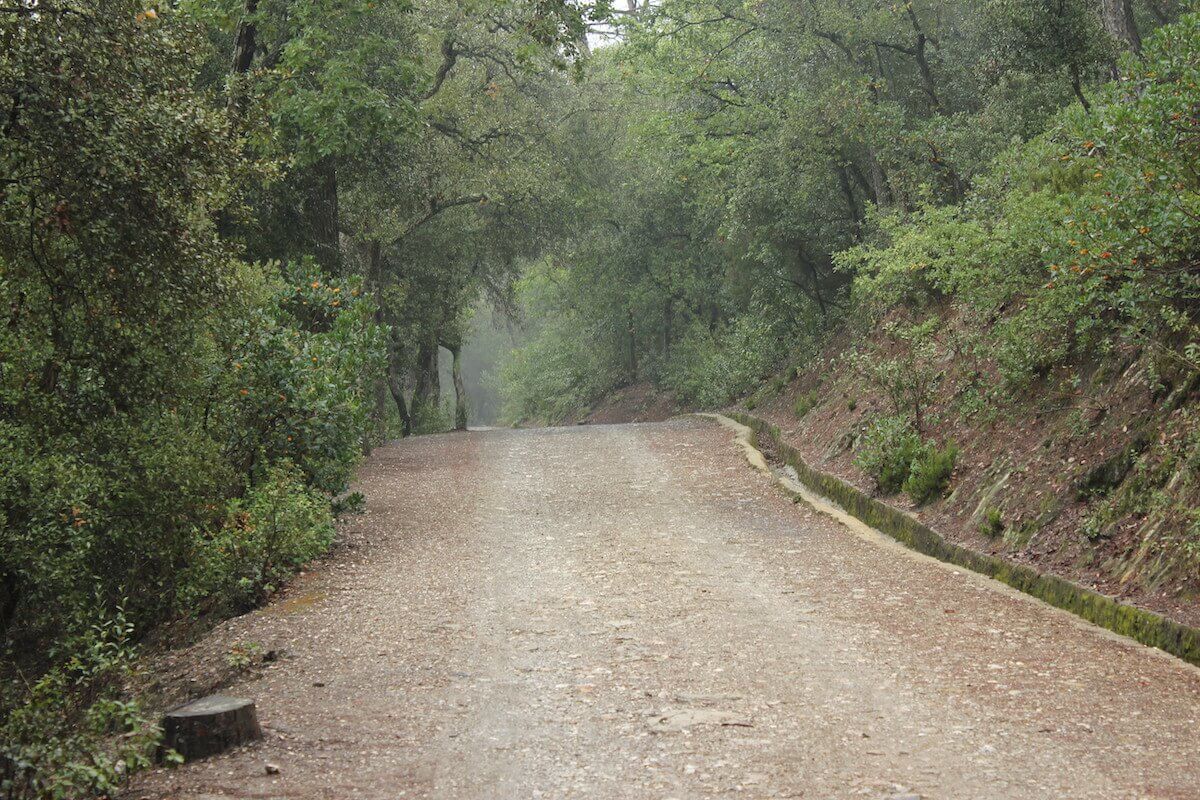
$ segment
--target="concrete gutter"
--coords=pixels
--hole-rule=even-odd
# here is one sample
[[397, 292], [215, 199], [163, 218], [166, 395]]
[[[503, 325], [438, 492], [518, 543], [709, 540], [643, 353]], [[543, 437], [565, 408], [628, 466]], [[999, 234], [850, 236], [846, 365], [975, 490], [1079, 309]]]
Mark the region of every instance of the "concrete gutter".
[[[1060, 577], [955, 544], [906, 513], [873, 498], [838, 477], [809, 467], [796, 449], [785, 443], [777, 427], [761, 419], [739, 411], [722, 414], [701, 414], [732, 430], [752, 467], [774, 479], [786, 494], [831, 516], [859, 533], [882, 534], [925, 556], [977, 572], [1113, 632], [1171, 654], [1191, 664], [1200, 666], [1200, 630], [1171, 620], [1159, 614], [1101, 594]], [[764, 437], [795, 472], [799, 481], [775, 474], [757, 445]]]

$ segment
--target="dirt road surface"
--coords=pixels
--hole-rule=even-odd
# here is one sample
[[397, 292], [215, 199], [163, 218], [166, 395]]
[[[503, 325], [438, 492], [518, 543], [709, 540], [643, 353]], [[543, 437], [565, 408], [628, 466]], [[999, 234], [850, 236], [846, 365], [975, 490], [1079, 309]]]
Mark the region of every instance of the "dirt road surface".
[[274, 604], [222, 626], [171, 668], [200, 670], [235, 644], [280, 652], [279, 660], [248, 671], [227, 693], [256, 699], [267, 737], [260, 744], [142, 778], [130, 795], [141, 798], [956, 798], [1200, 798], [1200, 671], [981, 578], [864, 537], [784, 497], [747, 464], [728, 431], [707, 420], [688, 418], [658, 424], [483, 432], [416, 438], [376, 451], [360, 478], [370, 506], [346, 534], [354, 546], [305, 576]]

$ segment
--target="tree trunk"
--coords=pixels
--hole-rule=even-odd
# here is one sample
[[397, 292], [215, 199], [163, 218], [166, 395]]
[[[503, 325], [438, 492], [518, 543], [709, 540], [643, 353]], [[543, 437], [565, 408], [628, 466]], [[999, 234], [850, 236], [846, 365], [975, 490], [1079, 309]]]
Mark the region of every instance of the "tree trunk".
[[797, 254], [798, 260], [802, 267], [808, 270], [813, 290], [813, 296], [818, 305], [819, 311], [822, 318], [827, 316], [828, 312], [824, 297], [821, 291], [821, 277], [815, 263], [811, 260], [807, 258], [804, 252], [803, 245], [797, 247]]
[[839, 181], [839, 185], [846, 203], [852, 226], [852, 237], [855, 242], [861, 241], [865, 213], [854, 191], [851, 183], [849, 171], [845, 165], [839, 165], [836, 169]]
[[1108, 33], [1121, 44], [1124, 49], [1139, 53], [1142, 47], [1140, 34], [1134, 17], [1131, 0], [1100, 0], [1100, 15], [1103, 26]]
[[1069, 72], [1071, 80], [1073, 92], [1086, 113], [1090, 114], [1091, 106], [1082, 89], [1082, 84], [1079, 70], [1077, 65], [1072, 63], [1069, 68]]
[[163, 747], [173, 749], [189, 761], [217, 754], [231, 747], [237, 746], [263, 737], [256, 713], [255, 704], [251, 701], [216, 695], [211, 695], [168, 712], [163, 719]]
[[[0, 581], [0, 641], [8, 641], [7, 637], [12, 622], [15, 616], [21, 595], [21, 583], [16, 574], [6, 573]], [[9, 519], [10, 523], [14, 520]]]
[[431, 408], [436, 409], [440, 407], [440, 382], [438, 370], [438, 345], [435, 341], [422, 343], [418, 350], [418, 357], [416, 383], [412, 400], [412, 406], [415, 413], [419, 408], [426, 409]]
[[304, 194], [301, 205], [301, 215], [317, 261], [328, 274], [340, 274], [341, 258], [339, 238], [339, 208], [336, 163], [332, 156], [326, 156], [305, 169], [304, 183]]
[[893, 200], [888, 178], [883, 166], [871, 148], [868, 154], [868, 179], [875, 202], [880, 206], [885, 208], [892, 205]]
[[1177, 11], [1174, 0], [1147, 0], [1146, 5], [1159, 24], [1167, 24], [1175, 21], [1177, 15]]
[[257, 11], [258, 0], [245, 0], [244, 11], [236, 32], [231, 70], [233, 77], [233, 81], [227, 102], [227, 107], [230, 112], [239, 112], [244, 98], [243, 90], [238, 84], [238, 77], [248, 72], [252, 64], [257, 44], [257, 29], [255, 19]]
[[468, 423], [468, 403], [465, 388], [462, 377], [461, 362], [461, 344], [449, 349], [452, 355], [452, 376], [455, 395], [455, 431], [467, 431]]
[[377, 380], [376, 391], [377, 410], [381, 412], [386, 406], [386, 394], [390, 394], [391, 398], [395, 405], [402, 424], [402, 436], [406, 437], [411, 434], [411, 417], [405, 400], [399, 366], [400, 356], [395, 327], [388, 324], [382, 302], [382, 289], [385, 260], [381, 243], [377, 240], [371, 240], [366, 247], [367, 264], [366, 289], [373, 294], [376, 300], [376, 306], [374, 314], [375, 323], [386, 332], [385, 351], [386, 358], [385, 373]]
[[403, 392], [403, 386], [397, 364], [398, 356], [394, 345], [389, 336], [387, 372], [386, 377], [389, 391], [396, 406], [402, 425], [402, 436], [406, 437], [412, 434], [412, 419]]
[[634, 322], [633, 311], [628, 311], [628, 325], [627, 329], [628, 337], [628, 361], [629, 379], [631, 383], [636, 382], [637, 378], [636, 330]]

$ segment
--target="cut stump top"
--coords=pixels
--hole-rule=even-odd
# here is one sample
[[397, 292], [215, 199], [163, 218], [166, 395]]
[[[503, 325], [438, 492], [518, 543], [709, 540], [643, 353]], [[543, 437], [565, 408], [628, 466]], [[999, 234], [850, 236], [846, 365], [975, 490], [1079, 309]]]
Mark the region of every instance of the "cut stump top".
[[167, 713], [163, 720], [163, 748], [172, 748], [187, 760], [206, 757], [259, 738], [262, 734], [253, 701], [218, 695], [211, 695], [181, 706]]
[[212, 695], [188, 703], [166, 713], [166, 717], [180, 718], [221, 715], [254, 706], [254, 701], [219, 695]]

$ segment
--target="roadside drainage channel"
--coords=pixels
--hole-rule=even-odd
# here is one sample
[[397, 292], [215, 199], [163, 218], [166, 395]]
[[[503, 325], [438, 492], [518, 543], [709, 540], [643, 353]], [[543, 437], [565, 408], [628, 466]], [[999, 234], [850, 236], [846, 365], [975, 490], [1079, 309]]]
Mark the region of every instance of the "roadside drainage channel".
[[[908, 514], [871, 497], [837, 477], [810, 467], [796, 449], [784, 442], [777, 428], [764, 420], [742, 412], [730, 412], [726, 415], [710, 413], [696, 415], [709, 418], [732, 431], [752, 467], [771, 478], [786, 495], [836, 519], [856, 533], [888, 545], [898, 545], [937, 561], [971, 570], [1075, 615], [1102, 628], [1177, 657], [1193, 665], [1200, 666], [1200, 629], [1177, 623], [1157, 613], [1122, 602], [1058, 577], [950, 542]], [[773, 467], [757, 445], [764, 436], [783, 463]]]

